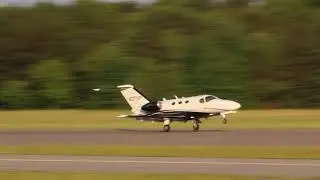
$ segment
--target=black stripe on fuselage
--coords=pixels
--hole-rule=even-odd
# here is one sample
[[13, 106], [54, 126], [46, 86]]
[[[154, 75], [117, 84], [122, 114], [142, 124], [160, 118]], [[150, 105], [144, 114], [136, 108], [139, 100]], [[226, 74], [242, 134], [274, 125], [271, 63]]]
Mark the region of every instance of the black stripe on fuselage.
[[150, 102], [152, 101], [144, 95], [141, 91], [134, 87], [132, 88], [136, 91], [147, 100]]

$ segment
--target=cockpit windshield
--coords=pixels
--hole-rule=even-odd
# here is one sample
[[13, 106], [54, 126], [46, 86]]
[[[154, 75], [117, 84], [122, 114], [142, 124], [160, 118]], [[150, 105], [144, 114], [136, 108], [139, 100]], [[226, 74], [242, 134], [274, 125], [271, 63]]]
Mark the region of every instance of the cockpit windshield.
[[214, 99], [217, 99], [217, 97], [213, 96], [206, 96], [205, 100], [207, 101], [205, 102], [208, 102]]

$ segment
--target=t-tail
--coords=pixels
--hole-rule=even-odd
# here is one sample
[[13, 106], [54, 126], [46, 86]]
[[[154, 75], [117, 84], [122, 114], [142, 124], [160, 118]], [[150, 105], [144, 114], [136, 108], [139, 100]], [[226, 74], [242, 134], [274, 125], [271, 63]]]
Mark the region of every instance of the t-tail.
[[117, 86], [120, 90], [121, 93], [127, 102], [131, 107], [134, 114], [139, 114], [141, 111], [141, 107], [146, 104], [150, 102], [143, 94], [138, 91], [133, 85], [128, 84], [126, 85], [121, 85]]

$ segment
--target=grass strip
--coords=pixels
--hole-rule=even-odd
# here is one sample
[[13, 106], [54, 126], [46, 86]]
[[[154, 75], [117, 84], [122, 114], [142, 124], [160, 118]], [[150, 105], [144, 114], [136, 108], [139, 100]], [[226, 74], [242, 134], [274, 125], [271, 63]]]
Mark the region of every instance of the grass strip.
[[[122, 114], [131, 113], [127, 110], [28, 110], [24, 110], [22, 111], [0, 111], [0, 129], [92, 129], [115, 128], [157, 128], [162, 129], [162, 123], [141, 122], [133, 119], [123, 118], [117, 118], [118, 115]], [[225, 127], [230, 128], [305, 128], [314, 129], [320, 128], [320, 123], [319, 119], [320, 115], [320, 110], [305, 110], [241, 110], [235, 114], [230, 114], [228, 117], [228, 124], [224, 125], [221, 124], [221, 117], [213, 117], [203, 121], [200, 128], [221, 128]], [[173, 123], [172, 128], [186, 128], [191, 129], [193, 124], [189, 123]]]
[[153, 156], [158, 157], [199, 157], [234, 158], [269, 158], [292, 159], [320, 159], [320, 146], [314, 147], [297, 147], [287, 146], [289, 147], [281, 146], [282, 147], [266, 146], [261, 147], [259, 146], [118, 146], [96, 145], [48, 145], [26, 146], [0, 146], [0, 154], [27, 154], [50, 155], [75, 155], [82, 156], [80, 155], [113, 156], [124, 156], [147, 157]]
[[193, 179], [202, 180], [315, 180], [320, 178], [303, 178], [281, 177], [276, 177], [254, 176], [239, 176], [221, 175], [199, 174], [178, 174], [174, 173], [170, 174], [142, 173], [102, 173], [94, 172], [90, 173], [86, 172], [29, 172], [19, 172], [12, 171], [8, 172], [0, 172], [0, 179], [9, 180], [45, 180], [80, 180], [104, 180], [108, 179], [113, 180], [136, 180], [134, 179], [141, 180], [195, 180]]

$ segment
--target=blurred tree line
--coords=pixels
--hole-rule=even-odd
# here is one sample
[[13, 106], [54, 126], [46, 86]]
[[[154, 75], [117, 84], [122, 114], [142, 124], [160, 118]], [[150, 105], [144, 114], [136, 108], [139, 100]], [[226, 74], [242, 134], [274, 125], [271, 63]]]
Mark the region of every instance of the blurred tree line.
[[[132, 3], [106, 3], [81, 0], [69, 5], [60, 6], [48, 3], [39, 3], [31, 7], [21, 7], [5, 6], [0, 8], [0, 105], [2, 109], [43, 108], [118, 108], [127, 107], [116, 86], [120, 84], [133, 84], [142, 90], [148, 96], [158, 99], [163, 97], [170, 98], [175, 94], [179, 96], [187, 96], [203, 93], [240, 101], [245, 108], [273, 108], [277, 107], [294, 108], [320, 107], [320, 0], [270, 0], [261, 4], [251, 4], [244, 0], [232, 0], [213, 3], [206, 0], [159, 0], [155, 4], [144, 6]], [[91, 88], [101, 88], [101, 92], [93, 92]]]

